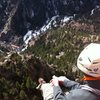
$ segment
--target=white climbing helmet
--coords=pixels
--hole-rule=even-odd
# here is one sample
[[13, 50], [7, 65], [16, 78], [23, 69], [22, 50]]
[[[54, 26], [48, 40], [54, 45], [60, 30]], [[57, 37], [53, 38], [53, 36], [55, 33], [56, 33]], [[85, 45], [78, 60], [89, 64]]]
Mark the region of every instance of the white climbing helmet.
[[90, 76], [95, 77], [100, 77], [100, 44], [94, 43], [89, 44], [86, 48], [85, 46], [85, 48], [80, 54], [77, 60], [77, 66], [81, 71]]

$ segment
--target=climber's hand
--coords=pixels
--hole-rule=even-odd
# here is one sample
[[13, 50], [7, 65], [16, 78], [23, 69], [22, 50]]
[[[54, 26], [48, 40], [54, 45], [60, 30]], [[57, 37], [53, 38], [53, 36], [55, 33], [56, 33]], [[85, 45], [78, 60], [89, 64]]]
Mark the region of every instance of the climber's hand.
[[70, 80], [64, 76], [62, 76], [58, 77], [54, 75], [53, 78], [53, 79], [57, 79], [59, 83], [59, 85], [62, 85], [65, 80]]
[[56, 77], [55, 79], [53, 79], [49, 82], [53, 85], [51, 86], [59, 86], [59, 81]]

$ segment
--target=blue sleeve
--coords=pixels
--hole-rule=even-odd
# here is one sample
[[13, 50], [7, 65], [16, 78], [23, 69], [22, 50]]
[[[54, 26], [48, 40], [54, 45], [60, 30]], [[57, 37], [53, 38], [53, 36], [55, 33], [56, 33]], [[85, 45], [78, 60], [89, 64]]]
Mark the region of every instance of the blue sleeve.
[[80, 88], [80, 83], [74, 81], [68, 80], [64, 80], [63, 85], [68, 88], [73, 89]]
[[55, 86], [53, 87], [54, 93], [53, 92], [54, 96], [54, 100], [66, 100], [66, 98], [62, 90], [59, 86]]

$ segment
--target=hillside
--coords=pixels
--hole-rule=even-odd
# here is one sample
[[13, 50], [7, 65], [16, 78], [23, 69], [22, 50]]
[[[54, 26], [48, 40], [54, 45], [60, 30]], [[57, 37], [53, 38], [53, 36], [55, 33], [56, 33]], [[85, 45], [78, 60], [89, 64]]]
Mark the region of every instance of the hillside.
[[[53, 75], [64, 75], [71, 79], [75, 80], [77, 78], [81, 78], [82, 76], [82, 72], [81, 74], [79, 70], [77, 70], [76, 64], [77, 58], [80, 52], [88, 43], [95, 42], [99, 42], [100, 40], [99, 21], [98, 19], [100, 18], [99, 14], [99, 9], [97, 9], [98, 13], [95, 13], [95, 15], [87, 16], [87, 18], [83, 16], [79, 19], [76, 19], [67, 24], [63, 27], [50, 30], [42, 34], [35, 40], [34, 38], [30, 40], [28, 49], [23, 52], [19, 54], [15, 52], [0, 52], [0, 100], [11, 100], [12, 97], [12, 100], [42, 100], [41, 93], [35, 89], [38, 84], [38, 79], [39, 77], [43, 77], [48, 83], [52, 76]], [[92, 27], [91, 29], [91, 25], [93, 25]]]
[[[90, 12], [95, 8], [96, 8], [96, 6], [100, 5], [100, 0], [64, 0], [16, 0], [0, 0], [0, 37], [0, 50], [5, 51], [17, 51], [23, 48], [24, 44], [23, 36], [27, 34], [28, 31], [32, 30], [34, 34], [35, 34], [39, 33], [41, 28], [46, 25], [51, 23], [48, 22], [52, 22], [51, 24], [51, 28], [52, 26], [53, 28], [55, 23], [57, 24], [65, 17], [67, 18], [71, 16], [72, 17], [76, 16], [78, 18], [86, 14], [86, 15], [90, 16]], [[86, 18], [84, 21], [86, 21], [87, 18], [87, 16], [83, 17]], [[59, 26], [60, 25], [55, 25], [55, 26]], [[53, 21], [50, 20], [54, 19], [53, 20]], [[58, 22], [55, 21], [59, 20], [58, 21]], [[58, 16], [60, 17], [57, 17]]]
[[79, 78], [82, 76], [80, 72], [77, 70], [76, 65], [76, 60], [79, 53], [84, 46], [91, 42], [98, 42], [100, 39], [99, 34], [98, 36], [91, 34], [90, 34], [87, 32], [81, 31], [77, 31], [74, 29], [70, 28], [67, 26], [66, 26], [62, 28], [58, 28], [54, 30], [50, 30], [39, 37], [37, 41], [35, 41], [35, 45], [33, 46], [28, 47], [28, 49], [22, 53], [21, 54], [13, 53], [7, 55], [6, 53], [2, 54], [1, 52], [0, 63], [0, 89], [1, 87], [0, 94], [0, 99], [3, 100], [10, 100], [11, 97], [12, 99], [13, 100], [41, 100], [41, 94], [40, 92], [36, 90], [36, 85], [37, 87], [38, 83], [37, 81], [39, 77], [43, 77], [48, 83], [52, 76], [53, 75], [58, 75], [56, 76], [63, 75], [64, 75], [70, 78], [71, 79]]
[[40, 91], [36, 90], [36, 86], [38, 85], [38, 79], [39, 77], [43, 77], [48, 83], [49, 81], [54, 73], [55, 73], [55, 71], [42, 61], [40, 60], [36, 57], [32, 55], [20, 55], [16, 53], [11, 53], [11, 54], [3, 56], [1, 54], [0, 59], [0, 100], [12, 100], [10, 99], [15, 100], [42, 100], [41, 94]]
[[[78, 70], [76, 66], [77, 58], [80, 52], [88, 43], [95, 42], [100, 43], [100, 19], [100, 8], [98, 5], [91, 13], [89, 12], [83, 15], [78, 15], [72, 20], [63, 27], [53, 28], [40, 35], [36, 38], [31, 39], [28, 45], [28, 47], [25, 51], [20, 53], [13, 50], [12, 49], [12, 44], [6, 42], [6, 44], [4, 41], [0, 42], [0, 49], [4, 50], [0, 52], [0, 100], [42, 100], [41, 94], [40, 91], [36, 90], [36, 86], [38, 85], [38, 77], [42, 77], [47, 81], [45, 82], [49, 82], [52, 77], [52, 75], [64, 75], [73, 80], [77, 78], [81, 78], [82, 77], [82, 73]], [[16, 43], [20, 45], [22, 44], [22, 41], [17, 37], [15, 36], [13, 43]], [[17, 39], [19, 39], [20, 40], [18, 43]], [[12, 34], [8, 35], [8, 37]], [[17, 47], [13, 48], [16, 49]], [[18, 15], [17, 18], [19, 18]], [[1, 38], [4, 39], [6, 38]]]

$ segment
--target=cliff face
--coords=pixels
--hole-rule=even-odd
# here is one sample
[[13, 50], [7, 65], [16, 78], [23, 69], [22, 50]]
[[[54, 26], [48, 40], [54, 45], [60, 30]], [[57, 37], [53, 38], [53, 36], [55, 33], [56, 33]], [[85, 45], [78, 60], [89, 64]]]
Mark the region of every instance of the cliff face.
[[34, 30], [38, 29], [43, 26], [46, 22], [48, 20], [54, 16], [59, 15], [63, 16], [65, 15], [69, 16], [75, 14], [80, 14], [80, 15], [85, 13], [88, 12], [95, 7], [95, 6], [100, 4], [100, 1], [98, 0], [65, 0], [16, 0], [1, 0], [0, 3], [0, 12], [1, 16], [0, 21], [0, 29], [1, 35], [0, 37], [4, 37], [2, 38], [0, 38], [0, 40], [7, 41], [11, 41], [14, 35], [21, 36], [25, 35], [28, 30]]
[[25, 33], [26, 33], [28, 29], [30, 29], [34, 30], [40, 28], [46, 21], [54, 16], [59, 15], [66, 15], [70, 16], [68, 15], [79, 14], [79, 13], [82, 14], [88, 12], [92, 9], [97, 5], [98, 1], [90, 0], [85, 0], [87, 1], [81, 0], [76, 0], [78, 1], [70, 0], [24, 0], [24, 1], [22, 0], [22, 1], [19, 6], [18, 12], [16, 14], [14, 18], [14, 22], [16, 22], [16, 24], [14, 24], [17, 31], [23, 35], [25, 35]]
[[8, 51], [12, 50], [12, 46], [11, 45], [13, 44], [18, 45], [19, 40], [20, 42], [20, 44], [22, 44], [21, 41], [21, 37], [18, 36], [17, 33], [13, 28], [12, 22], [14, 21], [12, 21], [14, 16], [15, 16], [15, 12], [16, 13], [18, 9], [19, 1], [13, 0], [1, 0], [0, 3], [0, 18], [1, 16], [0, 20], [1, 24], [0, 22], [0, 49], [3, 51]]

